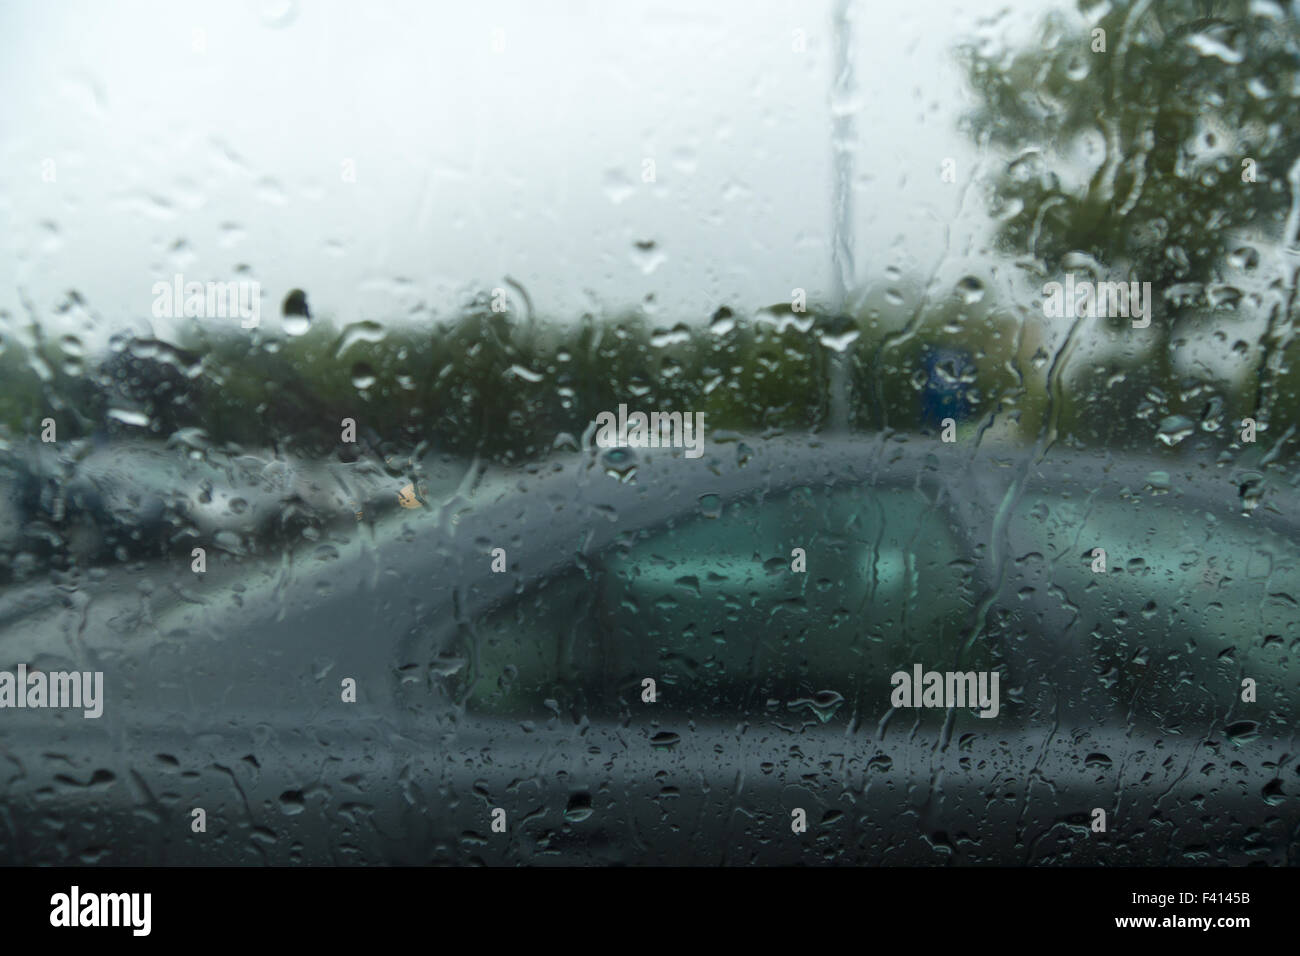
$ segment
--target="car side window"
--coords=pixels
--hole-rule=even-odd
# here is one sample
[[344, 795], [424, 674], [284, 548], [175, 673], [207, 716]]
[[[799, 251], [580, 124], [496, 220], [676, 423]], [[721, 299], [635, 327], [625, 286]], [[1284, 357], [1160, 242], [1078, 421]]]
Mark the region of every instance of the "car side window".
[[573, 567], [546, 580], [507, 605], [483, 615], [463, 638], [463, 665], [454, 672], [451, 691], [473, 713], [536, 719], [601, 711], [605, 698], [603, 676], [604, 645], [598, 628], [593, 627], [595, 598], [590, 574], [580, 568]]
[[1257, 522], [1216, 515], [1174, 498], [1035, 493], [1025, 495], [1011, 523], [1021, 605], [1040, 607], [1042, 641], [1057, 644], [1056, 656], [1073, 659], [1071, 683], [1078, 709], [1098, 720], [1121, 724], [1136, 722], [1178, 733], [1204, 732], [1215, 722], [1231, 724], [1242, 709], [1243, 680], [1255, 681], [1257, 695], [1271, 699], [1273, 719], [1293, 723], [1298, 709], [1300, 626], [1295, 604], [1300, 595], [1300, 549], [1283, 535]]
[[576, 709], [593, 717], [627, 714], [642, 706], [646, 679], [653, 680], [658, 711], [708, 720], [768, 717], [795, 723], [850, 718], [875, 724], [890, 711], [891, 675], [921, 664], [927, 671], [997, 667], [991, 646], [978, 642], [968, 653], [961, 650], [973, 618], [975, 565], [944, 510], [914, 488], [856, 486], [818, 489], [802, 487], [722, 502], [705, 496], [698, 511], [661, 527], [633, 533], [592, 559], [479, 621], [461, 688], [469, 711], [522, 717]]

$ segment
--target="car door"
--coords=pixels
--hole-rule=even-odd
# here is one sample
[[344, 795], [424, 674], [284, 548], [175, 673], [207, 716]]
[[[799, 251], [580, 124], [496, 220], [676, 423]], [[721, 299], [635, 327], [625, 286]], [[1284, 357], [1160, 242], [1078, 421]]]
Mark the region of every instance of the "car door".
[[[947, 859], [957, 839], [973, 840], [996, 764], [973, 756], [975, 738], [995, 738], [991, 722], [966, 709], [893, 710], [891, 675], [914, 669], [1006, 670], [992, 642], [963, 647], [980, 582], [967, 533], [941, 499], [906, 469], [875, 481], [798, 484], [699, 499], [696, 507], [649, 527], [623, 529], [610, 546], [467, 623], [441, 657], [448, 662], [430, 690], [463, 710], [455, 735], [456, 759], [478, 771], [472, 780], [446, 777], [464, 854], [488, 861], [722, 862], [931, 861]], [[497, 809], [515, 824], [510, 839], [493, 836], [488, 817]], [[948, 765], [986, 785], [944, 787]]]
[[1115, 864], [1287, 863], [1300, 813], [1287, 792], [1300, 769], [1293, 735], [1300, 715], [1300, 634], [1295, 601], [1300, 588], [1300, 554], [1295, 529], [1275, 516], [1243, 516], [1236, 488], [1215, 472], [1157, 461], [1083, 460], [1065, 454], [1028, 470], [1005, 520], [1006, 574], [988, 621], [1036, 678], [1025, 688], [1026, 721], [1044, 729], [1041, 753], [1025, 802], [1059, 802], [1061, 793], [1075, 791], [1074, 802], [1108, 814], [1105, 834], [1046, 817], [1025, 839], [1037, 841], [1035, 859], [1077, 859], [1105, 842], [1105, 859]]

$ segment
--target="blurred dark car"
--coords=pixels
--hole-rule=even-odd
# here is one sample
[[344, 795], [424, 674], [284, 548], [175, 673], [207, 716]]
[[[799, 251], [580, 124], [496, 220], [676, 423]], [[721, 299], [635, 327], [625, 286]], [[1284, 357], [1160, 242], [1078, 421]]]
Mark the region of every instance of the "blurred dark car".
[[[1290, 487], [1275, 488], [1247, 514], [1232, 472], [1211, 463], [1136, 458], [872, 437], [716, 442], [697, 460], [667, 449], [595, 450], [489, 477], [427, 509], [340, 531], [261, 563], [218, 553], [203, 575], [179, 561], [104, 569], [0, 592], [2, 666], [105, 672], [104, 716], [52, 710], [10, 710], [1, 739], [0, 860], [6, 863], [227, 864], [429, 863], [878, 864], [1300, 864], [1300, 752], [1294, 739], [1300, 707], [1300, 548]], [[998, 674], [996, 713], [973, 706], [894, 707], [895, 674], [925, 671]]]

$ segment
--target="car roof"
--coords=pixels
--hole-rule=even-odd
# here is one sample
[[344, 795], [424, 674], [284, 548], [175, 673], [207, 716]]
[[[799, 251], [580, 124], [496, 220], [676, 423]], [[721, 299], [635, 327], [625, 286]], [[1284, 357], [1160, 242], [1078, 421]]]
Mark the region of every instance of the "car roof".
[[[372, 624], [401, 609], [427, 611], [451, 603], [466, 617], [606, 547], [630, 531], [650, 529], [699, 510], [701, 497], [713, 494], [724, 500], [804, 486], [911, 485], [969, 529], [984, 528], [1021, 475], [1026, 489], [1066, 494], [1108, 493], [1159, 496], [1156, 507], [1208, 511], [1240, 521], [1240, 504], [1232, 470], [1207, 461], [1078, 451], [1058, 446], [1045, 455], [1031, 447], [992, 442], [946, 444], [936, 439], [897, 435], [771, 436], [715, 435], [700, 458], [687, 458], [681, 449], [587, 449], [512, 469], [488, 469], [477, 482], [420, 511], [402, 512], [339, 540], [328, 539], [268, 560], [224, 561], [214, 552], [208, 575], [194, 576], [185, 560], [98, 571], [97, 580], [52, 590], [44, 580], [0, 595], [0, 628], [11, 631], [35, 614], [77, 603], [69, 596], [80, 590], [102, 605], [138, 606], [145, 591], [160, 622], [169, 611], [184, 614], [191, 631], [205, 615], [213, 619], [201, 629], [248, 627], [284, 633], [295, 613], [309, 609], [327, 627], [340, 606], [370, 606]], [[1248, 519], [1297, 540], [1290, 516], [1276, 509]], [[491, 574], [492, 551], [504, 548], [510, 574]]]

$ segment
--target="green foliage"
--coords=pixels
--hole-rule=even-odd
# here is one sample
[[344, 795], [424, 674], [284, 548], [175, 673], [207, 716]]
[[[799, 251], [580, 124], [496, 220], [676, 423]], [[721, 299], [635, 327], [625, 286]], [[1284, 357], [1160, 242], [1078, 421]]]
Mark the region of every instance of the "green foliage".
[[[971, 135], [1008, 149], [1016, 156], [994, 184], [995, 206], [1002, 215], [999, 238], [1005, 251], [1039, 258], [1049, 273], [1060, 271], [1065, 255], [1078, 250], [1163, 288], [1179, 282], [1205, 283], [1246, 226], [1277, 234], [1292, 202], [1287, 177], [1300, 151], [1300, 114], [1292, 90], [1300, 69], [1300, 22], [1244, 0], [1165, 0], [1159, 3], [1118, 1], [1092, 23], [1069, 24], [1059, 15], [1047, 18], [1044, 45], [997, 56], [968, 45], [959, 52], [981, 104], [966, 119]], [[1094, 28], [1105, 30], [1106, 51], [1094, 53]], [[1243, 160], [1254, 160], [1256, 182], [1243, 182]], [[1076, 158], [1090, 146], [1094, 152], [1091, 164]]]
[[[189, 333], [180, 347], [139, 340], [129, 343], [104, 379], [128, 405], [149, 415], [152, 429], [165, 435], [180, 428], [198, 428], [214, 441], [270, 446], [313, 456], [336, 452], [342, 418], [355, 418], [360, 441], [380, 449], [409, 450], [423, 442], [453, 454], [479, 454], [503, 462], [540, 457], [567, 433], [573, 448], [599, 411], [618, 408], [704, 411], [710, 429], [756, 430], [817, 428], [825, 421], [830, 353], [817, 340], [826, 323], [811, 315], [733, 319], [723, 309], [710, 329], [684, 324], [652, 327], [642, 315], [628, 315], [601, 320], [586, 315], [577, 323], [521, 323], [478, 302], [454, 320], [429, 327], [358, 322], [341, 328], [318, 318], [303, 335], [291, 336], [233, 329]], [[186, 384], [183, 395], [168, 387], [169, 369]]]
[[[1048, 15], [1039, 42], [1011, 52], [968, 43], [958, 51], [979, 104], [964, 119], [969, 135], [1003, 150], [1010, 159], [991, 184], [990, 210], [998, 220], [997, 245], [1003, 253], [1046, 277], [1091, 269], [1151, 284], [1158, 301], [1152, 323], [1158, 346], [1140, 360], [1093, 367], [1053, 398], [1058, 425], [1085, 441], [1105, 441], [1137, 430], [1148, 437], [1161, 417], [1180, 413], [1211, 426], [1219, 419], [1295, 420], [1300, 404], [1294, 373], [1293, 304], [1297, 275], [1277, 276], [1271, 285], [1272, 302], [1244, 293], [1233, 284], [1262, 286], [1259, 248], [1293, 242], [1298, 222], [1289, 220], [1300, 175], [1300, 103], [1293, 94], [1300, 74], [1300, 20], [1279, 5], [1241, 0], [1120, 0], [1112, 4], [1079, 3], [1079, 16]], [[1258, 336], [1243, 320], [1265, 315], [1268, 321], [1258, 378], [1231, 387], [1203, 375], [1181, 376], [1174, 369], [1173, 354], [1198, 336], [1213, 336], [1224, 352]]]
[[0, 324], [0, 429], [14, 435], [36, 435], [40, 433], [42, 420], [50, 416], [59, 424], [59, 438], [78, 438], [88, 434], [104, 419], [108, 408], [105, 394], [87, 374], [80, 343], [69, 337], [54, 342], [46, 338], [36, 321], [23, 328], [8, 324]]

